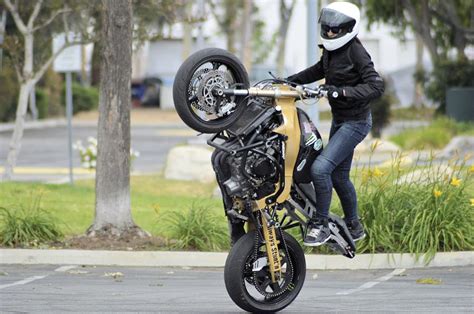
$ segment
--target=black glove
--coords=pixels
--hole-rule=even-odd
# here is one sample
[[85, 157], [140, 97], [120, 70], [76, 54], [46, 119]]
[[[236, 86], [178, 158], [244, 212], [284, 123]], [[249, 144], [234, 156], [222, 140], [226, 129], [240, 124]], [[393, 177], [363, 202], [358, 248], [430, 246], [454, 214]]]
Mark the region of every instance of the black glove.
[[301, 83], [297, 77], [296, 73], [295, 75], [292, 75], [286, 78], [285, 79], [285, 80], [296, 84], [300, 84]]
[[324, 85], [319, 86], [323, 89], [328, 91], [328, 99], [342, 99], [346, 96], [344, 96], [344, 92], [342, 87], [337, 87], [333, 85], [328, 85], [324, 84]]

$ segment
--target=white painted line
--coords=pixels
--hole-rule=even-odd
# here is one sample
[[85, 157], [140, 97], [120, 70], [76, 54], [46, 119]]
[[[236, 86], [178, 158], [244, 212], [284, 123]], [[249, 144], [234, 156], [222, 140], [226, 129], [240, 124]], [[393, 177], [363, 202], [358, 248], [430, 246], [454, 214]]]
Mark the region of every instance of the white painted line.
[[379, 278], [374, 281], [372, 281], [362, 284], [360, 287], [353, 289], [342, 291], [335, 294], [339, 295], [347, 295], [365, 290], [371, 288], [376, 285], [382, 282], [386, 281], [390, 279], [394, 276], [398, 275], [404, 272], [405, 271], [404, 267], [403, 269], [396, 269], [387, 275], [383, 276]]
[[66, 271], [79, 267], [76, 265], [71, 265], [67, 266], [62, 266], [54, 270], [56, 272], [66, 272]]
[[35, 276], [31, 277], [15, 282], [8, 284], [0, 285], [0, 290], [6, 288], [18, 285], [23, 285], [31, 282], [37, 280], [42, 279], [48, 276], [49, 275], [45, 275], [43, 276]]

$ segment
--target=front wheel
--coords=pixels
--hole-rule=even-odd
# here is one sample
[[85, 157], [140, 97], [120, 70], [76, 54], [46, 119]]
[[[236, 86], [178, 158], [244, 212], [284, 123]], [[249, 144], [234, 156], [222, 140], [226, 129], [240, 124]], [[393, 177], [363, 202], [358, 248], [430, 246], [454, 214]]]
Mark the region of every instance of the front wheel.
[[176, 75], [173, 87], [173, 98], [176, 110], [181, 119], [190, 127], [197, 131], [204, 133], [217, 133], [227, 128], [236, 121], [245, 109], [245, 96], [232, 96], [224, 97], [216, 95], [215, 90], [235, 88], [249, 88], [249, 82], [248, 75], [244, 67], [237, 57], [225, 50], [216, 48], [208, 48], [199, 51], [190, 56], [181, 66]]
[[299, 293], [304, 283], [306, 272], [306, 268], [304, 252], [299, 244], [293, 237], [286, 233], [283, 233], [284, 241], [288, 249], [288, 254], [284, 251], [283, 242], [280, 238], [279, 249], [282, 268], [282, 275], [280, 280], [276, 283], [271, 282], [271, 276], [268, 265], [257, 271], [253, 271], [253, 264], [257, 259], [267, 256], [265, 244], [261, 241], [256, 240], [256, 232], [253, 231], [240, 238], [232, 248], [227, 258], [224, 271], [224, 278], [227, 291], [232, 300], [242, 309], [251, 312], [268, 313], [280, 311], [292, 303]]

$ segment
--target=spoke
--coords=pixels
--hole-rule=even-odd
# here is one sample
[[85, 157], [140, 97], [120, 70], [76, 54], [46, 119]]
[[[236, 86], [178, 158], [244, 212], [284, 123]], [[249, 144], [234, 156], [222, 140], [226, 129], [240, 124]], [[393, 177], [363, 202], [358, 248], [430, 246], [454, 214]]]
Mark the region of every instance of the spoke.
[[212, 66], [213, 70], [217, 70], [221, 65], [221, 63], [217, 62], [212, 62]]
[[278, 282], [274, 283], [271, 283], [270, 286], [273, 291], [274, 292], [280, 290], [280, 286], [279, 286]]
[[271, 279], [269, 278], [267, 278], [261, 285], [263, 291], [266, 291], [267, 287], [271, 287], [269, 288], [272, 289], [273, 292], [273, 289], [271, 285]]

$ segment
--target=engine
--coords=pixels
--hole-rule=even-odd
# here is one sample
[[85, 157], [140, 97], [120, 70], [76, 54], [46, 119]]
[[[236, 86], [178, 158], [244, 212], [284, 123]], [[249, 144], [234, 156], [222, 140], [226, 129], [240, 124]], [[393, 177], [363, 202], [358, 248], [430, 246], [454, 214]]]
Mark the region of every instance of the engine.
[[223, 183], [226, 188], [228, 195], [242, 198], [249, 197], [255, 199], [259, 199], [272, 193], [275, 191], [275, 184], [279, 179], [279, 154], [278, 154], [280, 142], [275, 140], [269, 145], [262, 150], [258, 149], [248, 151], [228, 157], [226, 161], [231, 173], [230, 177]]

